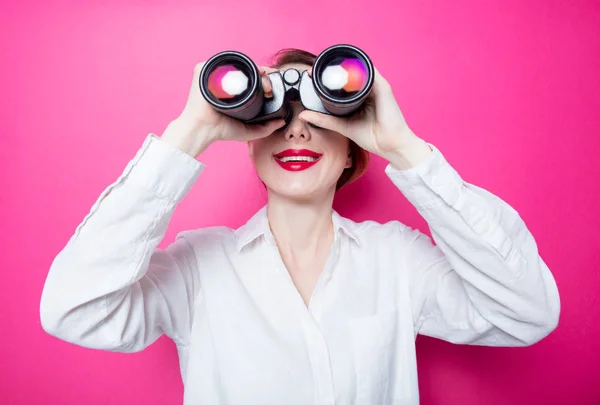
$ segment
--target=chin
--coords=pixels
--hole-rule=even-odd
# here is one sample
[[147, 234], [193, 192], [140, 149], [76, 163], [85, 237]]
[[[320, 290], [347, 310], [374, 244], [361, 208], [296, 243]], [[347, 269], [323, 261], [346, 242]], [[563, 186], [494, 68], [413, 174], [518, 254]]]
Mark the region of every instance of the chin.
[[330, 189], [335, 190], [335, 187], [320, 187], [314, 184], [293, 183], [266, 185], [270, 192], [285, 198], [301, 201], [308, 201], [317, 198], [321, 198], [328, 193]]
[[269, 192], [285, 198], [297, 200], [306, 200], [323, 199], [335, 192], [335, 188], [337, 181], [343, 170], [343, 167], [339, 168], [328, 165], [322, 167], [318, 164], [308, 170], [296, 171], [288, 171], [283, 169], [271, 161], [266, 164], [260, 164], [256, 166], [257, 172], [262, 181], [266, 186]]

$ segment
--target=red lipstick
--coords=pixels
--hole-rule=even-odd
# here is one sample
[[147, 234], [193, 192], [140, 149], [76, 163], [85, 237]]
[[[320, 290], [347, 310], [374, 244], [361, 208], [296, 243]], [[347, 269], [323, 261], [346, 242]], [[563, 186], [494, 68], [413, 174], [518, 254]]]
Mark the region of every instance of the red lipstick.
[[308, 169], [317, 163], [322, 155], [313, 151], [306, 149], [288, 149], [273, 155], [275, 161], [284, 169], [290, 171], [300, 171]]

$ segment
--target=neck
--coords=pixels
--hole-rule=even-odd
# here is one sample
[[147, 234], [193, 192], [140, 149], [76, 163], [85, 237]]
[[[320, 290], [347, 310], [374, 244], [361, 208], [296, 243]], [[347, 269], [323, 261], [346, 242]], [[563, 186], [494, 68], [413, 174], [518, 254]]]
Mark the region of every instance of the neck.
[[300, 201], [281, 196], [274, 193], [269, 193], [267, 213], [270, 228], [281, 252], [308, 253], [314, 253], [321, 247], [325, 246], [329, 247], [333, 240], [332, 207], [334, 192], [329, 195]]

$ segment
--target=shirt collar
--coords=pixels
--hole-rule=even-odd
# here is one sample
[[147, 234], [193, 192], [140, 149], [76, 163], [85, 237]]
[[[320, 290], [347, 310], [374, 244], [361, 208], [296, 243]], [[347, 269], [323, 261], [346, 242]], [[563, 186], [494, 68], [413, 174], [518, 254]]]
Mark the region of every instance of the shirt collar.
[[[276, 245], [275, 240], [268, 224], [267, 209], [267, 204], [258, 211], [242, 226], [237, 229], [235, 233], [238, 238], [237, 245], [238, 253], [246, 246], [262, 235], [269, 244]], [[336, 240], [341, 231], [342, 232], [360, 246], [357, 230], [357, 224], [353, 221], [340, 215], [334, 210], [332, 210], [332, 221], [334, 228], [335, 236]]]

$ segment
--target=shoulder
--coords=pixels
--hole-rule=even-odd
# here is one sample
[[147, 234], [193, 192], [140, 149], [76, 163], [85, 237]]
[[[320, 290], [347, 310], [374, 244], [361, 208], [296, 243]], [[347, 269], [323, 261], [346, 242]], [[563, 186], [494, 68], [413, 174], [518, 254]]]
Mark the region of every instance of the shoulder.
[[396, 269], [397, 260], [409, 260], [411, 268], [424, 261], [438, 260], [443, 257], [443, 253], [436, 245], [430, 236], [397, 220], [392, 220], [382, 223], [372, 220], [357, 222], [347, 220], [346, 225], [353, 228], [353, 238], [358, 241], [360, 251], [365, 252], [365, 257], [385, 263], [395, 263], [392, 267]]
[[408, 245], [412, 244], [416, 240], [426, 235], [417, 229], [411, 227], [398, 220], [391, 220], [384, 222], [380, 222], [373, 220], [368, 220], [357, 222], [345, 217], [340, 217], [340, 224], [342, 228], [359, 242], [363, 246], [369, 246], [374, 244], [381, 245], [386, 245], [390, 243], [402, 243]]

